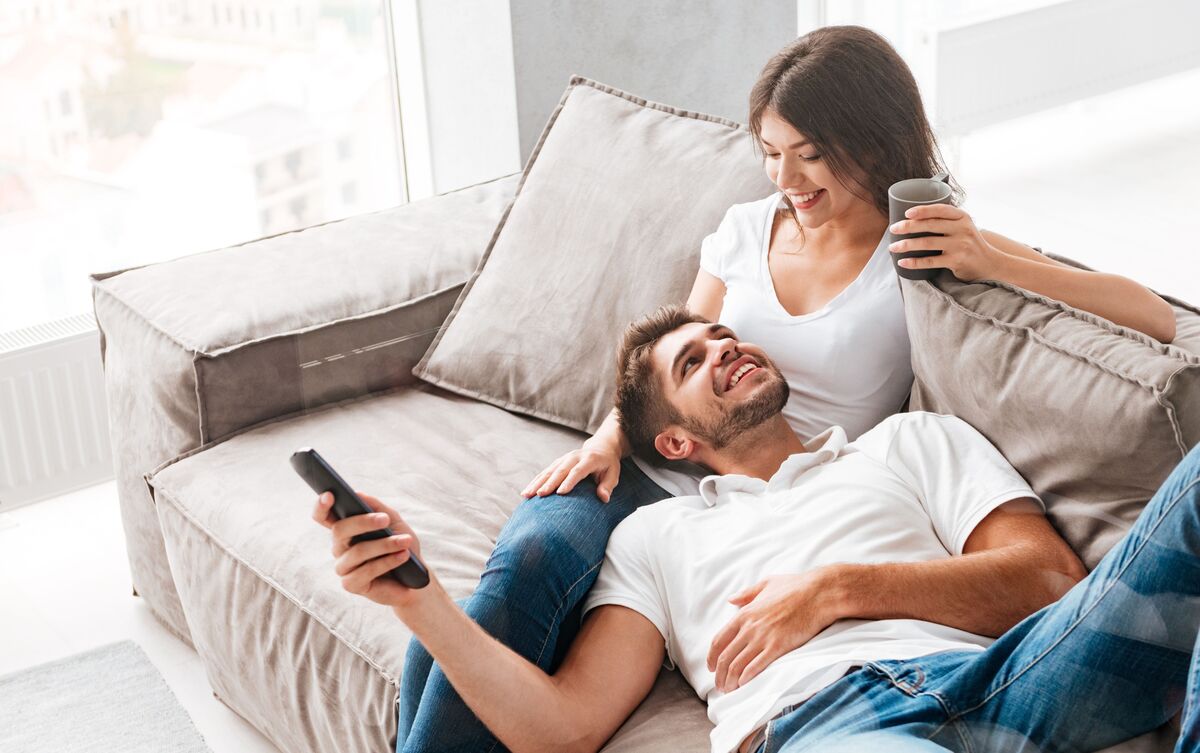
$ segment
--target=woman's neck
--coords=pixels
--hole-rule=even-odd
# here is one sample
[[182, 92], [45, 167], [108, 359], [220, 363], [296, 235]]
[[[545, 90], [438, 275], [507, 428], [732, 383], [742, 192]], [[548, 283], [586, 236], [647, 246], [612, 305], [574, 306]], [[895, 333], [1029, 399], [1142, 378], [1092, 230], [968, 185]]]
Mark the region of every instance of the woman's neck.
[[812, 256], [841, 255], [850, 250], [860, 250], [865, 253], [873, 252], [888, 227], [888, 218], [872, 206], [863, 204], [861, 210], [834, 218], [816, 228], [803, 228], [803, 245], [797, 227], [789, 213], [783, 213], [783, 219], [788, 229], [788, 245], [792, 251]]

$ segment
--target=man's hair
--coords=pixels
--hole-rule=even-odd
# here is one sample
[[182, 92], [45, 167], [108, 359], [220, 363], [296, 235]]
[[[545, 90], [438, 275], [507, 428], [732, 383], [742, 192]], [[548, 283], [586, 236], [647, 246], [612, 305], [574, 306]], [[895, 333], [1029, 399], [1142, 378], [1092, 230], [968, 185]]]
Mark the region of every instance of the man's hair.
[[666, 305], [629, 324], [624, 333], [618, 350], [617, 367], [617, 388], [615, 402], [618, 419], [634, 453], [656, 464], [662, 464], [665, 460], [653, 445], [658, 434], [670, 425], [682, 423], [682, 418], [667, 398], [664, 391], [663, 374], [655, 374], [652, 352], [658, 341], [671, 332], [688, 323], [709, 323], [708, 319], [693, 313], [681, 305]]

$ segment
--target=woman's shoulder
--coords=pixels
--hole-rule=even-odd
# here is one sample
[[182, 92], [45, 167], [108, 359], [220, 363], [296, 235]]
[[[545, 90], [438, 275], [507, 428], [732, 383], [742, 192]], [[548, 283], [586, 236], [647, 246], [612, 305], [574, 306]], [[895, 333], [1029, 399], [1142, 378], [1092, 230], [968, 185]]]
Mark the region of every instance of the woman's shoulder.
[[780, 192], [775, 192], [770, 195], [760, 199], [748, 202], [740, 203], [730, 206], [726, 213], [726, 221], [732, 218], [739, 219], [752, 219], [757, 222], [765, 219], [766, 214], [780, 206]]

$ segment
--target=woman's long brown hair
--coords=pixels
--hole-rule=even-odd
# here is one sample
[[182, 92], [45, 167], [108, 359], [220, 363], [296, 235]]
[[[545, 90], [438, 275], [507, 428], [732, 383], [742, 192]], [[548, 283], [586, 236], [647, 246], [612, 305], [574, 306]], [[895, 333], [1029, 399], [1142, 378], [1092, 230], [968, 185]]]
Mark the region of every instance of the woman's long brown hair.
[[[873, 204], [884, 216], [888, 215], [888, 188], [898, 180], [931, 176], [946, 170], [914, 78], [907, 64], [881, 35], [860, 26], [830, 26], [814, 30], [789, 44], [767, 63], [750, 93], [749, 125], [756, 150], [761, 150], [761, 120], [769, 109], [810, 140], [837, 179], [858, 197]], [[965, 192], [951, 176], [951, 202], [960, 205]], [[793, 220], [800, 226], [793, 207], [788, 207]]]

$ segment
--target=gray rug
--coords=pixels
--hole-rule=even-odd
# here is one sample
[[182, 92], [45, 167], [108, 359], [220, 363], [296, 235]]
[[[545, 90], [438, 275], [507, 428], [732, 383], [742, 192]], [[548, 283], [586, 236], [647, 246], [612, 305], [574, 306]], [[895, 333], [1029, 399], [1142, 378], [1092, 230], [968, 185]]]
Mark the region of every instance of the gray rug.
[[0, 751], [7, 753], [212, 753], [167, 684], [141, 648], [131, 641], [125, 641], [0, 677]]

